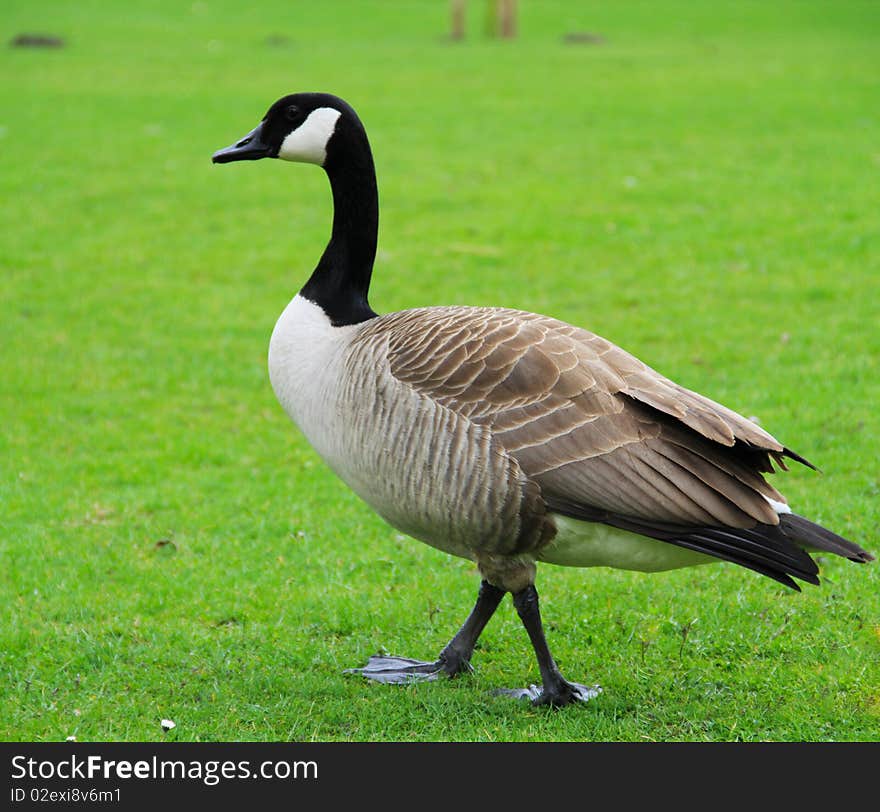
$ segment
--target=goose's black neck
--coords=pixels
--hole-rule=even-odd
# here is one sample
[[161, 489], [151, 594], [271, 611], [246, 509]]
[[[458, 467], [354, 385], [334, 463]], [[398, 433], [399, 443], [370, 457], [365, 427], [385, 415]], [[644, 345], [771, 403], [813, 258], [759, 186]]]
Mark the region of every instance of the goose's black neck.
[[324, 168], [330, 180], [334, 207], [332, 235], [317, 267], [299, 294], [321, 306], [335, 326], [360, 323], [377, 315], [368, 304], [368, 292], [377, 244], [378, 222], [378, 195], [374, 164], [368, 140], [359, 120], [342, 115], [328, 146]]

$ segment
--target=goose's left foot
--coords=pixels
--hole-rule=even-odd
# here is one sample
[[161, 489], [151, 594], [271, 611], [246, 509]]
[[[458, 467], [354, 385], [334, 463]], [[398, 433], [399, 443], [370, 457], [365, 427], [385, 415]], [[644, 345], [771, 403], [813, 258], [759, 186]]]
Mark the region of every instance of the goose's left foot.
[[442, 654], [435, 662], [427, 662], [403, 657], [379, 655], [372, 655], [364, 668], [347, 669], [345, 673], [357, 673], [375, 681], [386, 684], [404, 684], [410, 682], [432, 681], [444, 674], [451, 677], [461, 673], [473, 671], [467, 660], [459, 660], [452, 658], [444, 658]]
[[503, 598], [505, 592], [483, 580], [474, 608], [458, 632], [433, 663], [395, 656], [373, 655], [364, 668], [348, 669], [345, 673], [358, 673], [370, 679], [387, 684], [401, 684], [416, 681], [435, 681], [442, 673], [450, 677], [473, 671], [470, 661], [477, 639]]

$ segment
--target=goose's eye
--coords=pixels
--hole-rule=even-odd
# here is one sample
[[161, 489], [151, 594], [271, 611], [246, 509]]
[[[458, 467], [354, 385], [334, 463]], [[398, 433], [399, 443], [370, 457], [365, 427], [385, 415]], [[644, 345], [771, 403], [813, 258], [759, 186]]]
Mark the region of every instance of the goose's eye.
[[288, 120], [292, 121], [297, 119], [300, 112], [299, 108], [295, 105], [291, 105], [286, 109], [285, 113]]

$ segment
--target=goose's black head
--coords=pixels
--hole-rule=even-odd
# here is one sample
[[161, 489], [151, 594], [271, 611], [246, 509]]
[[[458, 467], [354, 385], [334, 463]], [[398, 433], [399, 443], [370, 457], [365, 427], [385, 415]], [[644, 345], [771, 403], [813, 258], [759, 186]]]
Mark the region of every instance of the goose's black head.
[[334, 204], [333, 228], [330, 240], [310, 278], [300, 291], [300, 295], [321, 307], [334, 326], [355, 324], [376, 316], [369, 306], [367, 297], [376, 250], [378, 226], [378, 195], [374, 165], [368, 140], [362, 123], [352, 108], [340, 98], [326, 93], [298, 93], [282, 97], [271, 106], [258, 126], [242, 139], [213, 155], [214, 164], [270, 157], [315, 164], [323, 167], [330, 181]]
[[235, 143], [214, 153], [212, 160], [215, 164], [246, 160], [255, 160], [268, 157], [324, 165], [332, 148], [331, 142], [342, 120], [345, 125], [361, 128], [358, 118], [348, 104], [338, 97], [323, 93], [298, 93], [283, 97], [272, 105], [256, 128]]

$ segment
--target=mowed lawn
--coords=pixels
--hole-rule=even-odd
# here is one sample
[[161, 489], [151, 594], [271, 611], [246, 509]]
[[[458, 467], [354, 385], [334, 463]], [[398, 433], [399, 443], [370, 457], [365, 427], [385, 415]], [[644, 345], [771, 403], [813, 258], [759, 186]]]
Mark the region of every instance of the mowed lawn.
[[[752, 417], [823, 470], [796, 469], [773, 477], [797, 510], [880, 554], [880, 8], [873, 2], [522, 2], [518, 40], [504, 43], [482, 37], [483, 3], [470, 2], [469, 37], [449, 43], [446, 2], [129, 2], [5, 0], [0, 17], [0, 737], [6, 740], [449, 740], [879, 740], [880, 730], [880, 567], [821, 556], [823, 585], [796, 592], [729, 564], [655, 575], [542, 567], [538, 581], [550, 645], [568, 678], [604, 686], [600, 698], [554, 713], [491, 694], [540, 680], [531, 647], [508, 600], [487, 628], [467, 678], [403, 687], [379, 686], [342, 672], [377, 651], [433, 658], [468, 614], [479, 582], [474, 566], [397, 534], [334, 478], [276, 404], [266, 373], [266, 348], [275, 319], [314, 266], [327, 238], [332, 207], [325, 177], [317, 168], [272, 162], [213, 167], [210, 154], [251, 130], [274, 99], [299, 89], [337, 92], [359, 110], [372, 141], [380, 184], [381, 234], [371, 302], [379, 312], [429, 304], [500, 304], [543, 312], [592, 329], [630, 350], [663, 373]], [[11, 48], [21, 32], [63, 36], [65, 48]], [[566, 34], [600, 34], [591, 44], [567, 42]]]

